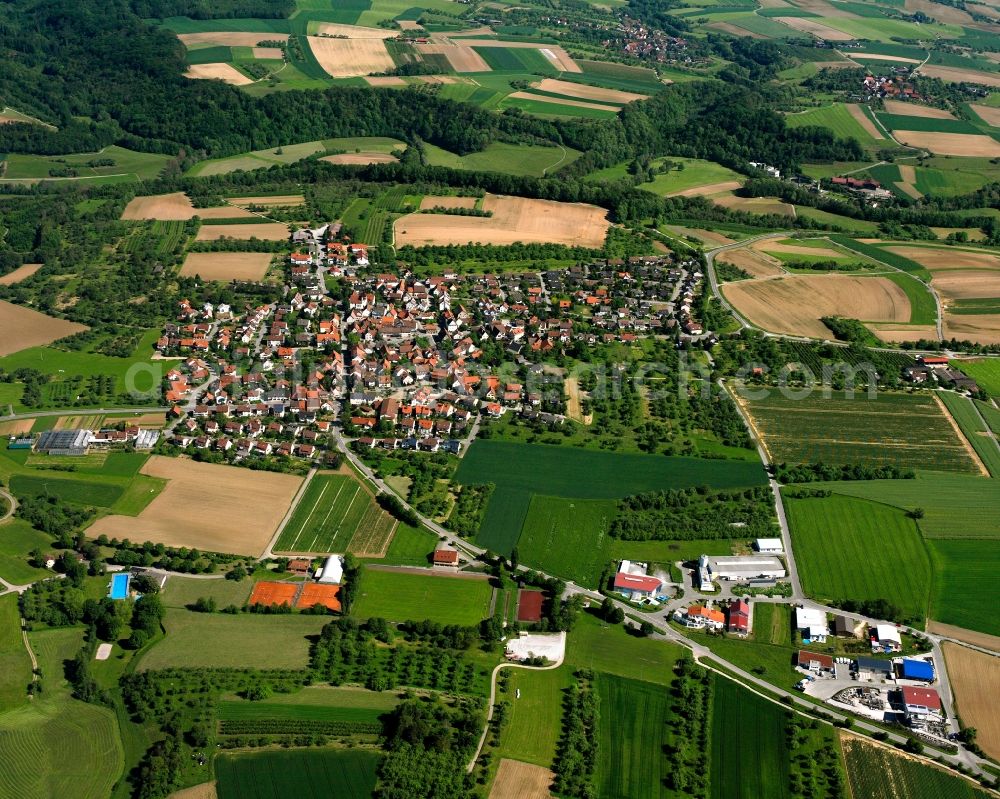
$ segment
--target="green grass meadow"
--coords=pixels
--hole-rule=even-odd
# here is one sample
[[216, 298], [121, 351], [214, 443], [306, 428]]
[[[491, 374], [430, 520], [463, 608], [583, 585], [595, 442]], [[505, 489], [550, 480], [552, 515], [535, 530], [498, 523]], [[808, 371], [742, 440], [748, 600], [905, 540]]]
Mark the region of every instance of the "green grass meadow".
[[378, 722], [381, 717], [395, 708], [399, 701], [397, 693], [369, 691], [361, 688], [315, 685], [290, 694], [277, 694], [263, 701], [250, 701], [242, 699], [225, 699], [218, 704], [218, 718], [224, 721], [245, 720], [289, 719], [317, 721], [334, 721], [358, 723]]
[[52, 574], [47, 570], [34, 568], [28, 564], [28, 553], [37, 548], [45, 550], [51, 547], [51, 537], [33, 528], [26, 522], [15, 517], [0, 525], [0, 577], [16, 585], [23, 585]]
[[681, 647], [664, 641], [637, 637], [626, 632], [622, 625], [607, 625], [591, 613], [583, 612], [568, 637], [565, 663], [574, 668], [583, 668], [612, 675], [634, 679], [663, 686], [670, 685], [674, 678], [674, 664], [686, 652]]
[[991, 433], [984, 419], [971, 399], [951, 392], [938, 392], [940, 397], [979, 457], [994, 478], [1000, 477], [1000, 448], [995, 437]]
[[617, 503], [613, 500], [585, 500], [543, 496], [535, 494], [532, 498], [517, 545], [520, 557], [534, 567], [586, 586], [595, 586], [609, 558], [612, 541], [607, 534], [609, 527], [617, 512]]
[[795, 114], [785, 115], [785, 122], [788, 127], [795, 128], [810, 126], [821, 127], [831, 131], [837, 138], [854, 138], [863, 146], [869, 148], [885, 142], [884, 138], [877, 139], [867, 132], [862, 125], [852, 116], [845, 103], [835, 103]]
[[934, 589], [929, 617], [941, 622], [994, 635], [1000, 636], [1000, 621], [992, 614], [983, 612], [983, 607], [995, 597], [997, 577], [1000, 572], [1000, 540], [956, 540], [928, 540], [934, 572]]
[[[508, 687], [504, 697], [510, 704], [507, 720], [502, 732], [497, 756], [518, 760], [547, 768], [552, 767], [562, 726], [564, 692], [572, 682], [570, 670], [565, 666], [550, 670], [532, 670], [512, 669], [508, 671]], [[518, 689], [521, 693], [520, 698], [516, 698]]]
[[487, 580], [456, 577], [377, 570], [369, 568], [364, 570], [351, 613], [360, 619], [379, 617], [398, 622], [430, 619], [441, 624], [476, 625], [488, 616], [489, 604], [493, 589]]
[[990, 395], [995, 398], [1000, 398], [1000, 358], [992, 358], [988, 359], [952, 361], [952, 365], [960, 369], [977, 381], [978, 385]]
[[[152, 179], [157, 178], [171, 157], [166, 155], [136, 152], [113, 144], [97, 152], [54, 156], [10, 154], [6, 157], [7, 168], [4, 174], [4, 180], [32, 181], [41, 179], [59, 180], [50, 172], [70, 169], [76, 172], [76, 176], [95, 178], [125, 175], [129, 180]], [[89, 166], [92, 161], [111, 159], [115, 164], [106, 166]]]
[[275, 751], [221, 755], [214, 763], [217, 780], [217, 794], [220, 799], [286, 799], [291, 796], [300, 799], [326, 799], [335, 795], [339, 799], [368, 799], [373, 795], [380, 754], [370, 750], [306, 749], [289, 751]]
[[921, 761], [896, 753], [892, 748], [851, 737], [844, 741], [843, 752], [849, 781], [850, 795], [855, 799], [885, 799], [887, 785], [893, 785], [894, 795], [924, 799], [987, 799], [989, 794], [961, 777]]
[[490, 171], [516, 175], [541, 176], [571, 163], [581, 156], [581, 152], [568, 148], [559, 148], [535, 145], [519, 145], [497, 142], [489, 144], [483, 151], [460, 156], [430, 144], [425, 144], [425, 154], [429, 165], [474, 171]]
[[0, 597], [0, 714], [27, 702], [27, 688], [32, 676], [31, 664], [22, 639], [18, 598], [14, 593]]
[[899, 606], [908, 617], [922, 619], [927, 615], [932, 577], [930, 558], [916, 523], [900, 510], [873, 502], [835, 495], [827, 498], [785, 499], [793, 546], [804, 591], [812, 597], [826, 601], [846, 599], [862, 600], [884, 598]]

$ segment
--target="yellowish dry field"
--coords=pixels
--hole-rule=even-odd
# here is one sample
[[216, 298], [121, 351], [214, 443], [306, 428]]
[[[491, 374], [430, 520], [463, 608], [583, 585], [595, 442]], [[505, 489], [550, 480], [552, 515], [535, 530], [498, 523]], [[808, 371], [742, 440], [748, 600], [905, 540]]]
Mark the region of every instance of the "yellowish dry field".
[[840, 275], [796, 275], [725, 284], [723, 291], [730, 303], [756, 326], [771, 332], [827, 339], [832, 334], [820, 320], [826, 316], [842, 316], [877, 322], [908, 322], [911, 311], [909, 301], [903, 289], [888, 279], [877, 277], [859, 277]]
[[574, 82], [547, 78], [532, 84], [533, 87], [543, 91], [551, 92], [581, 99], [612, 103], [626, 104], [633, 101], [646, 99], [647, 95], [580, 84]]
[[990, 86], [1000, 86], [1000, 74], [983, 72], [977, 70], [931, 65], [925, 65], [920, 68], [919, 72], [929, 77], [933, 77], [950, 82], [967, 82]]
[[1000, 344], [1000, 315], [984, 315], [952, 314], [946, 313], [944, 318], [943, 331], [945, 338], [954, 338], [960, 340], [968, 340], [983, 344]]
[[458, 45], [454, 44], [432, 43], [413, 45], [418, 52], [424, 54], [432, 54], [445, 55], [452, 69], [459, 73], [468, 72], [490, 72], [491, 68], [483, 58], [467, 44]]
[[28, 308], [0, 300], [0, 357], [28, 348], [45, 345], [57, 340], [89, 329], [84, 325], [51, 317]]
[[[303, 205], [305, 201], [304, 195], [300, 194], [287, 195], [259, 196], [230, 198], [226, 201], [233, 205], [238, 206], [247, 206], [254, 205], [268, 207], [282, 207]], [[242, 216], [242, 213], [237, 213], [236, 216]]]
[[777, 261], [750, 249], [739, 249], [723, 252], [716, 257], [718, 261], [731, 264], [747, 272], [756, 278], [763, 277], [770, 277], [787, 273]]
[[259, 281], [264, 277], [271, 262], [272, 254], [266, 253], [224, 252], [209, 252], [201, 253], [194, 252], [188, 253], [178, 275], [189, 277], [200, 276], [203, 280], [214, 281]]
[[936, 154], [972, 157], [1000, 157], [1000, 143], [989, 136], [981, 134], [962, 134], [921, 131], [893, 130], [896, 139], [907, 145], [924, 148]]
[[540, 95], [525, 91], [516, 91], [507, 96], [511, 98], [543, 102], [566, 106], [577, 107], [614, 112], [618, 111], [620, 107], [583, 101]]
[[833, 248], [825, 247], [810, 247], [799, 245], [793, 245], [781, 243], [775, 240], [762, 240], [751, 245], [753, 249], [765, 252], [801, 255], [814, 255], [834, 258], [841, 257], [842, 253]]
[[30, 418], [29, 419], [5, 421], [0, 423], [0, 436], [19, 435], [31, 432], [35, 420]]
[[153, 455], [141, 469], [142, 474], [167, 480], [166, 488], [136, 517], [108, 516], [100, 519], [87, 531], [92, 535], [155, 541], [166, 545], [255, 556], [263, 552], [288, 509], [302, 481], [300, 477]]
[[952, 301], [958, 299], [991, 298], [1000, 298], [1000, 270], [991, 271], [979, 270], [948, 270], [935, 274], [932, 281], [933, 287], [937, 289], [946, 305]]
[[555, 774], [547, 768], [505, 758], [501, 762], [488, 799], [548, 799], [551, 795], [549, 788], [555, 780]]
[[144, 414], [137, 414], [116, 416], [115, 414], [109, 414], [104, 419], [110, 423], [115, 423], [124, 421], [131, 425], [147, 428], [162, 428], [166, 423], [166, 417], [165, 413], [146, 413]]
[[855, 37], [818, 22], [813, 18], [785, 17], [776, 17], [777, 21], [791, 28], [827, 41], [851, 41]]
[[939, 23], [965, 25], [975, 24], [973, 17], [964, 10], [937, 3], [930, 0], [905, 0], [904, 9], [910, 13], [921, 12], [928, 16], [934, 14], [933, 19]]
[[924, 118], [941, 119], [955, 119], [954, 115], [950, 112], [944, 109], [940, 109], [914, 103], [894, 100], [885, 100], [884, 102], [886, 111], [890, 114], [912, 116]]
[[1000, 636], [995, 636], [935, 621], [929, 619], [927, 627], [928, 632], [961, 641], [998, 652], [1000, 652]]
[[318, 27], [318, 33], [322, 35], [344, 37], [351, 39], [390, 39], [399, 37], [398, 31], [381, 28], [375, 28], [335, 23], [320, 23]]
[[288, 226], [280, 223], [251, 223], [247, 224], [223, 225], [202, 225], [196, 237], [196, 241], [212, 241], [224, 238], [246, 240], [253, 238], [270, 241], [281, 241], [287, 239], [289, 235]]
[[892, 61], [896, 62], [917, 64], [920, 63], [917, 59], [880, 54], [876, 54], [860, 52], [850, 51], [850, 53], [845, 55], [862, 57], [866, 60]]
[[132, 199], [122, 213], [122, 220], [157, 220], [168, 221], [187, 220], [197, 216], [203, 219], [224, 219], [254, 216], [244, 209], [228, 206], [209, 208], [194, 208], [189, 198], [182, 191], [163, 195], [139, 196]]
[[943, 270], [981, 269], [985, 270], [1000, 269], [1000, 257], [988, 252], [979, 252], [951, 247], [931, 247], [909, 246], [902, 245], [889, 247], [889, 251], [914, 261], [918, 263], [932, 271]]
[[234, 86], [250, 85], [254, 81], [242, 73], [230, 64], [226, 63], [191, 64], [184, 76], [190, 79], [217, 79]]
[[0, 285], [6, 286], [16, 284], [30, 277], [42, 268], [43, 264], [24, 264], [16, 269], [0, 277]]
[[665, 196], [674, 197], [706, 196], [722, 192], [731, 191], [740, 188], [742, 184], [737, 181], [726, 181], [722, 182], [693, 187], [679, 191], [669, 193]]
[[278, 60], [283, 59], [284, 53], [281, 48], [273, 47], [254, 47], [252, 50], [253, 57], [256, 59], [273, 59]]
[[583, 71], [562, 47], [554, 45], [539, 46], [537, 43], [504, 41], [492, 39], [461, 39], [462, 45], [466, 47], [492, 47], [536, 49], [555, 66], [562, 71], [567, 72], [579, 73]]
[[846, 107], [850, 114], [868, 134], [877, 139], [884, 139], [885, 137], [882, 131], [878, 129], [869, 117], [865, 115], [862, 109], [857, 104], [848, 104]]
[[828, 2], [825, 0], [794, 0], [794, 5], [803, 10], [812, 12], [820, 17], [833, 18], [857, 18], [856, 15], [836, 4]]
[[736, 36], [748, 38], [761, 39], [769, 38], [763, 34], [747, 30], [731, 23], [727, 22], [713, 22], [706, 25], [705, 27], [716, 30]]
[[167, 799], [217, 799], [216, 783], [212, 781], [175, 792], [170, 795]]
[[419, 206], [421, 210], [430, 209], [438, 207], [443, 208], [474, 208], [479, 198], [474, 197], [446, 196], [437, 196], [429, 195], [423, 197]]
[[366, 165], [376, 163], [392, 163], [399, 160], [390, 154], [374, 152], [361, 152], [359, 153], [345, 153], [321, 157], [319, 160], [335, 164], [354, 165]]
[[978, 104], [972, 104], [971, 107], [974, 111], [983, 121], [992, 126], [996, 127], [1000, 127], [1000, 108], [996, 108]]
[[878, 337], [884, 341], [897, 343], [912, 342], [923, 340], [934, 340], [938, 337], [935, 325], [902, 325], [871, 323], [864, 325]]
[[323, 70], [333, 77], [358, 77], [392, 70], [396, 65], [388, 53], [383, 39], [337, 39], [309, 36], [307, 40], [314, 55]]
[[413, 246], [479, 243], [505, 245], [517, 242], [528, 243], [556, 243], [571, 246], [598, 247], [603, 245], [609, 225], [605, 209], [590, 205], [494, 195], [486, 195], [482, 210], [494, 212], [492, 217], [468, 217], [428, 214], [411, 214], [398, 218], [394, 225], [396, 244]]
[[773, 214], [795, 217], [794, 207], [790, 204], [781, 201], [776, 198], [760, 197], [747, 198], [731, 195], [712, 198], [714, 202], [721, 206], [735, 210], [764, 215]]
[[394, 76], [368, 76], [363, 79], [370, 85], [376, 87], [383, 86], [404, 86], [408, 84], [403, 78]]
[[674, 225], [669, 225], [666, 229], [675, 234], [681, 236], [691, 236], [701, 241], [702, 243], [711, 244], [718, 246], [732, 244], [737, 241], [721, 233], [704, 229], [686, 227]]
[[200, 32], [196, 33], [179, 34], [178, 38], [189, 48], [193, 45], [202, 44], [255, 47], [260, 41], [287, 41], [289, 35], [282, 33], [230, 32]]
[[930, 229], [940, 238], [945, 238], [952, 233], [960, 232], [964, 232], [970, 241], [980, 241], [985, 240], [986, 236], [981, 229], [975, 228], [934, 227]]
[[989, 756], [1000, 760], [1000, 715], [997, 711], [996, 699], [1000, 692], [1000, 656], [993, 656], [956, 644], [945, 642], [943, 647], [948, 673], [963, 726], [977, 728], [976, 741]]

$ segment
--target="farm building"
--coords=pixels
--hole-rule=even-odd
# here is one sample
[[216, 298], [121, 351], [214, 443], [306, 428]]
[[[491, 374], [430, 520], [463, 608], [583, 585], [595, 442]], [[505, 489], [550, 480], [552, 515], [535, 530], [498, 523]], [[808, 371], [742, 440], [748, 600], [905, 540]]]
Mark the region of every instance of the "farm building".
[[727, 631], [733, 633], [744, 636], [748, 634], [750, 622], [750, 605], [746, 600], [740, 599], [734, 599], [730, 604], [728, 608]]
[[311, 566], [311, 560], [304, 558], [290, 559], [287, 566], [288, 571], [293, 574], [304, 575], [309, 573]]
[[434, 551], [432, 560], [435, 566], [444, 566], [457, 568], [459, 565], [459, 552], [452, 547], [442, 546]]
[[900, 677], [904, 679], [918, 681], [933, 682], [935, 678], [933, 663], [926, 660], [913, 658], [903, 658], [899, 671]]
[[820, 672], [824, 671], [831, 672], [834, 670], [834, 662], [831, 656], [806, 650], [798, 650], [797, 663], [799, 667], [811, 671]]
[[521, 589], [518, 594], [517, 617], [517, 621], [529, 623], [537, 623], [541, 621], [542, 611], [544, 596], [543, 592], [539, 590]]
[[878, 624], [871, 632], [871, 636], [870, 641], [873, 652], [884, 652], [888, 653], [901, 651], [902, 647], [901, 639], [898, 631], [894, 626], [885, 624]]
[[94, 435], [90, 431], [79, 429], [71, 429], [69, 430], [51, 430], [43, 432], [35, 442], [35, 451], [42, 452], [52, 455], [81, 456], [86, 454]]
[[721, 630], [725, 625], [725, 617], [723, 613], [717, 610], [702, 606], [695, 605], [688, 608], [686, 612], [682, 615], [682, 620], [685, 626], [696, 629], [707, 629]]
[[158, 430], [144, 428], [139, 430], [135, 440], [135, 448], [141, 450], [151, 450], [155, 445], [159, 438], [160, 434]]
[[29, 436], [17, 437], [18, 438], [12, 437], [8, 445], [8, 450], [28, 450], [32, 449], [34, 442], [33, 436]]
[[656, 594], [662, 586], [662, 581], [657, 578], [647, 576], [645, 564], [623, 560], [614, 580], [614, 589], [627, 598], [634, 600], [647, 598]]
[[810, 641], [821, 643], [825, 642], [829, 631], [826, 613], [822, 610], [797, 606], [795, 613], [796, 621], [796, 627], [802, 635], [804, 643]]
[[754, 549], [761, 554], [783, 554], [783, 544], [781, 538], [759, 538], [755, 540]]
[[890, 661], [867, 657], [860, 656], [856, 659], [855, 668], [858, 680], [863, 681], [867, 681], [886, 680], [892, 676], [892, 665]]
[[712, 582], [712, 578], [707, 555], [703, 555], [699, 558], [698, 567], [697, 582], [699, 586], [699, 590], [703, 592], [710, 592], [714, 590], [714, 586]]
[[786, 576], [786, 571], [782, 562], [777, 557], [769, 556], [718, 556], [707, 558], [709, 570], [713, 579], [744, 582], [754, 579], [778, 579]]
[[833, 626], [834, 632], [837, 637], [848, 637], [861, 638], [863, 633], [864, 623], [862, 622], [853, 620], [841, 615], [835, 615], [833, 622]]
[[319, 582], [324, 584], [337, 585], [341, 584], [343, 579], [343, 561], [341, 555], [330, 555], [321, 569], [317, 570], [316, 577]]
[[942, 705], [939, 695], [934, 689], [911, 686], [904, 686], [900, 689], [901, 701], [908, 719], [921, 718], [928, 716], [940, 716], [942, 712]]

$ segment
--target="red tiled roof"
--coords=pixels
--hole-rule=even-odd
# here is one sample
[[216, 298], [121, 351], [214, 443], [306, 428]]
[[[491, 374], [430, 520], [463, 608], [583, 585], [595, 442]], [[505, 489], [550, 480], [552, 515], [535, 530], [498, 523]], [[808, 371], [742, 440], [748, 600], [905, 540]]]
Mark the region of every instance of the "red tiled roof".
[[806, 650], [799, 650], [798, 655], [798, 666], [806, 667], [811, 663], [818, 663], [822, 668], [829, 669], [833, 669], [834, 663], [831, 656]]
[[459, 560], [459, 553], [455, 550], [435, 550], [433, 557], [433, 562], [439, 564], [457, 564]]
[[941, 710], [941, 701], [937, 692], [933, 689], [910, 686], [903, 686], [901, 690], [904, 702], [909, 705], [914, 705], [925, 706], [933, 710]]
[[659, 589], [662, 584], [660, 580], [654, 577], [630, 574], [624, 572], [620, 572], [615, 576], [614, 587], [642, 591], [655, 591]]

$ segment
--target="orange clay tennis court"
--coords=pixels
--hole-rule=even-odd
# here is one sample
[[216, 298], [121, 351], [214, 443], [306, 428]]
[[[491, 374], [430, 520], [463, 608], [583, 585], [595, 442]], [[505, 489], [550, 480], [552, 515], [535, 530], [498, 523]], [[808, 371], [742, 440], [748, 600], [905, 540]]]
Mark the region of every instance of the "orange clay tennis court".
[[302, 609], [307, 609], [319, 604], [333, 611], [340, 612], [342, 607], [339, 599], [340, 585], [325, 585], [308, 583], [303, 586], [302, 592], [295, 607]]
[[292, 606], [301, 586], [299, 583], [262, 581], [255, 584], [249, 600], [249, 605], [257, 605], [278, 606], [285, 604]]

